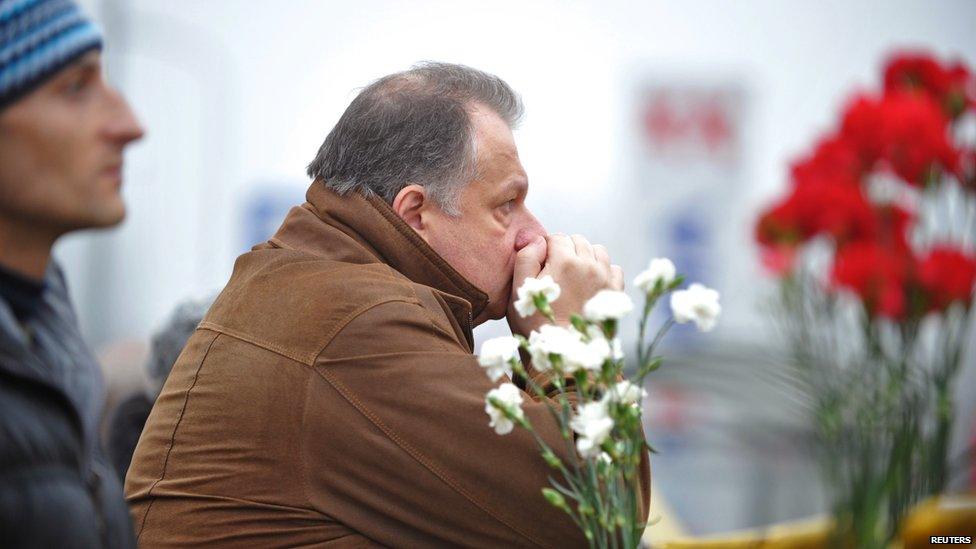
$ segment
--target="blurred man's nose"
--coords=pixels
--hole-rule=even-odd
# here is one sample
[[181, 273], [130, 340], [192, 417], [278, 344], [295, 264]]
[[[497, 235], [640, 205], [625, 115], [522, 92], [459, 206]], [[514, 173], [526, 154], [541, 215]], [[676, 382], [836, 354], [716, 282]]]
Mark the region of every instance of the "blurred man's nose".
[[539, 236], [547, 236], [547, 231], [533, 214], [526, 209], [524, 213], [524, 217], [522, 221], [522, 226], [517, 233], [515, 241], [515, 250], [519, 251], [532, 242]]
[[109, 100], [111, 107], [110, 119], [105, 128], [106, 137], [119, 144], [124, 145], [143, 137], [144, 131], [125, 98], [116, 90], [108, 87]]

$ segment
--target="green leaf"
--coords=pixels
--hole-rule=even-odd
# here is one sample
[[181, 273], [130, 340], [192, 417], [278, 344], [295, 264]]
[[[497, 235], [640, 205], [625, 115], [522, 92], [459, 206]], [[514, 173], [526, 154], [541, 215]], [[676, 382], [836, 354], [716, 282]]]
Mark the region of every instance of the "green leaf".
[[657, 356], [659, 357], [653, 357], [646, 363], [642, 367], [638, 375], [639, 378], [644, 376], [656, 370], [660, 367], [663, 362], [663, 357]]
[[668, 291], [674, 290], [679, 287], [683, 284], [685, 280], [685, 276], [678, 274], [675, 278], [668, 286]]

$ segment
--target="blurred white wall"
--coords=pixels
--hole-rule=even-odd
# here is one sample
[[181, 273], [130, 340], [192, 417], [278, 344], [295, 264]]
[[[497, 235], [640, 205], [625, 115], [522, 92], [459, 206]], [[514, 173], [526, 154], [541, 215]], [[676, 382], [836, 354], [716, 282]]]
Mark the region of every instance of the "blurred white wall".
[[[529, 203], [550, 230], [584, 233], [603, 243], [633, 273], [655, 250], [634, 249], [625, 238], [627, 224], [613, 214], [636, 176], [628, 145], [633, 86], [650, 78], [738, 83], [748, 96], [743, 173], [723, 221], [731, 248], [726, 259], [733, 292], [725, 291], [724, 338], [757, 338], [757, 267], [749, 232], [756, 210], [783, 187], [786, 161], [802, 151], [834, 121], [843, 98], [857, 86], [878, 86], [880, 62], [896, 46], [920, 46], [976, 62], [976, 3], [969, 1], [681, 1], [591, 1], [399, 2], [375, 0], [348, 2], [209, 0], [86, 0], [85, 4], [106, 29], [109, 76], [124, 90], [149, 132], [127, 157], [125, 190], [130, 216], [119, 230], [68, 237], [57, 252], [67, 267], [85, 333], [97, 344], [125, 338], [145, 338], [180, 299], [221, 287], [229, 275], [235, 258], [245, 247], [244, 209], [251, 192], [278, 183], [283, 193], [299, 197], [307, 184], [303, 169], [358, 88], [379, 76], [427, 59], [459, 62], [499, 74], [524, 96], [528, 116], [516, 136], [531, 183]], [[681, 185], [681, 181], [653, 181], [647, 185]]]

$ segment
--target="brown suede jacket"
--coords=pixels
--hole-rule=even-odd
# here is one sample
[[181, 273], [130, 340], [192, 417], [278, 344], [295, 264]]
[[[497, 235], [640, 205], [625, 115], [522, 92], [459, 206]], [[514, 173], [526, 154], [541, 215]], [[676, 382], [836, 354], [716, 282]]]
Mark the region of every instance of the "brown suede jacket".
[[[548, 504], [540, 493], [553, 473], [540, 456], [531, 434], [519, 429], [504, 437], [493, 433], [484, 410], [484, 395], [493, 386], [472, 354], [472, 319], [487, 305], [487, 296], [460, 276], [381, 200], [353, 194], [341, 198], [316, 180], [309, 189], [306, 204], [292, 209], [273, 239], [238, 258], [231, 279], [183, 351], [151, 413], [128, 472], [125, 488], [140, 546], [283, 546], [509, 547], [516, 546], [585, 547], [585, 540], [566, 514]], [[544, 404], [525, 396], [524, 411], [544, 439], [566, 457], [566, 446]], [[641, 493], [649, 495], [649, 470], [642, 473]]]

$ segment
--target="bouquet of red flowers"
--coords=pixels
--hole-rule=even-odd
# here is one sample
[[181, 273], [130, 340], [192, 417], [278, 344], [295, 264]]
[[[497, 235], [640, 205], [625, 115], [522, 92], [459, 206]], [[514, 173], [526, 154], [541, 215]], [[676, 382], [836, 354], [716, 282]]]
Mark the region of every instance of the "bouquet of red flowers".
[[809, 398], [839, 534], [864, 547], [881, 546], [891, 539], [907, 509], [923, 497], [943, 492], [954, 469], [949, 450], [953, 416], [953, 384], [971, 331], [976, 262], [976, 150], [971, 140], [976, 120], [976, 79], [962, 62], [943, 63], [924, 53], [899, 53], [885, 63], [883, 91], [858, 93], [847, 103], [837, 127], [790, 168], [790, 193], [762, 213], [755, 228], [764, 265], [779, 277], [782, 327], [790, 341], [798, 380]]

